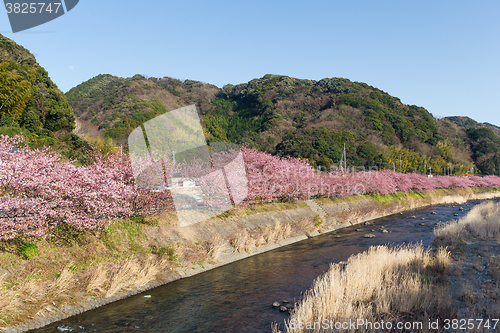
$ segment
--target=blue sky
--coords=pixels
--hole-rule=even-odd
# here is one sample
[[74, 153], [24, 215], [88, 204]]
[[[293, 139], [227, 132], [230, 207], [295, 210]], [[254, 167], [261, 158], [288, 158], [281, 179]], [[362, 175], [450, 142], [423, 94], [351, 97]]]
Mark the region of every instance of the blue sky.
[[254, 1], [177, 1], [81, 0], [74, 9], [62, 17], [24, 32], [12, 34], [6, 12], [0, 13], [0, 33], [30, 50], [60, 88], [65, 91], [101, 73], [130, 77], [137, 73], [157, 77], [169, 76], [174, 78], [199, 80], [219, 86], [242, 83], [269, 73], [316, 80], [327, 77], [342, 77], [372, 85], [400, 98], [403, 103], [423, 106], [436, 116], [465, 115], [482, 122], [486, 121], [500, 126], [500, 2], [488, 0], [475, 2], [469, 1], [386, 0], [374, 1]]

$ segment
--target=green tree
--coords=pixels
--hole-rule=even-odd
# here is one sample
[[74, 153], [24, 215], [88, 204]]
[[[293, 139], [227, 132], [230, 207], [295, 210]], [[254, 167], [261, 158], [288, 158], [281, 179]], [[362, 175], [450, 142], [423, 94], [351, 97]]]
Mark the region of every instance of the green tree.
[[31, 97], [31, 86], [30, 82], [21, 76], [15, 68], [14, 70], [9, 62], [2, 62], [0, 65], [0, 112], [2, 117], [7, 116], [14, 121], [18, 120], [25, 109], [27, 104]]

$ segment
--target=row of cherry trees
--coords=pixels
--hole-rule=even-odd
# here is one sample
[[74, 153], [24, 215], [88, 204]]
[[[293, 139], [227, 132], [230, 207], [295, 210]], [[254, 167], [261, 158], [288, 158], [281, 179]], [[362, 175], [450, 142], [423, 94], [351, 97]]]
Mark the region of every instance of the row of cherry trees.
[[273, 201], [287, 199], [300, 200], [317, 197], [334, 197], [347, 196], [355, 194], [392, 194], [398, 192], [419, 192], [442, 188], [495, 187], [500, 187], [500, 177], [494, 176], [476, 177], [437, 176], [430, 178], [423, 175], [414, 173], [402, 174], [391, 170], [352, 172], [318, 173], [304, 160], [293, 158], [282, 158], [257, 151], [253, 149], [242, 148], [247, 170], [247, 176], [249, 183], [249, 192], [246, 202], [256, 202], [264, 200]]
[[123, 162], [119, 153], [103, 155], [100, 151], [91, 152], [89, 159], [93, 162], [85, 166], [75, 166], [72, 162], [63, 161], [60, 155], [51, 151], [47, 148], [32, 150], [18, 137], [12, 138], [0, 135], [0, 239], [11, 239], [21, 236], [45, 237], [50, 235], [50, 230], [59, 224], [64, 223], [79, 229], [97, 229], [106, 226], [113, 217], [133, 215], [138, 212], [149, 212], [172, 208], [167, 194], [141, 190], [133, 186], [129, 163]]
[[[50, 235], [50, 230], [60, 224], [67, 224], [79, 229], [98, 229], [104, 227], [114, 218], [122, 216], [153, 214], [175, 209], [169, 191], [157, 191], [145, 188], [133, 176], [133, 168], [127, 156], [119, 153], [104, 154], [93, 150], [88, 159], [93, 162], [81, 167], [62, 160], [60, 155], [47, 149], [32, 150], [18, 137], [0, 136], [0, 239], [11, 239], [23, 236], [45, 237]], [[447, 177], [439, 176], [431, 178], [417, 174], [403, 174], [388, 170], [346, 173], [318, 173], [304, 160], [293, 158], [281, 158], [244, 147], [242, 153], [248, 185], [242, 180], [244, 172], [233, 166], [226, 168], [225, 178], [232, 201], [240, 205], [270, 201], [299, 200], [317, 197], [334, 197], [358, 194], [387, 194], [414, 191], [420, 192], [441, 188], [500, 187], [500, 177], [492, 176], [482, 177]], [[236, 158], [242, 158], [236, 153], [222, 153], [212, 165], [180, 164], [164, 161], [161, 168], [168, 179], [176, 173], [183, 173], [198, 177], [228, 165]], [[139, 161], [135, 168], [148, 170], [150, 161]], [[204, 193], [211, 193], [210, 183], [200, 183]], [[158, 173], [153, 173], [152, 177], [158, 177]]]

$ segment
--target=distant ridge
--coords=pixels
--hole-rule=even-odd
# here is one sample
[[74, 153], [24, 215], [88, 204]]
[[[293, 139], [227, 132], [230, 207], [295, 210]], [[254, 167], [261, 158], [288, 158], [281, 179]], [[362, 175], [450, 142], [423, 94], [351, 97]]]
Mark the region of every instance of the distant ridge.
[[479, 128], [483, 127], [491, 129], [497, 136], [500, 136], [500, 127], [489, 123], [488, 122], [480, 123], [466, 116], [450, 116], [444, 118], [454, 123], [461, 127], [468, 128], [470, 127], [475, 128]]
[[[157, 78], [139, 75], [129, 78], [121, 78], [104, 73], [69, 90], [66, 94], [80, 122], [92, 125], [104, 136], [125, 144], [128, 133], [142, 123], [163, 113], [186, 105], [195, 104], [200, 114], [208, 141], [228, 141], [248, 145], [273, 154], [307, 158], [313, 166], [333, 167], [339, 163], [345, 142], [348, 163], [356, 169], [387, 168], [410, 172], [445, 174], [466, 174], [478, 170], [484, 174], [498, 173], [496, 169], [485, 164], [483, 155], [472, 150], [479, 146], [466, 125], [490, 129], [496, 138], [500, 132], [500, 128], [489, 124], [479, 124], [471, 119], [461, 117], [437, 119], [424, 108], [413, 105], [405, 105], [399, 99], [365, 83], [353, 82], [344, 78], [327, 78], [317, 81], [272, 74], [237, 85], [228, 84], [221, 89], [213, 85], [193, 80], [183, 81], [169, 77]], [[495, 154], [488, 153], [489, 158], [495, 159]]]

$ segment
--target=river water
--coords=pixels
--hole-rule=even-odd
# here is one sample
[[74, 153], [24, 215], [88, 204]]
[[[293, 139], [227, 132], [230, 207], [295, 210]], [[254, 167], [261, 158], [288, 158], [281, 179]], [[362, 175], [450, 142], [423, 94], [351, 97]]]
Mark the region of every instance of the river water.
[[[298, 301], [302, 293], [311, 287], [314, 279], [328, 270], [330, 263], [344, 261], [350, 256], [365, 250], [370, 246], [387, 244], [392, 245], [421, 242], [426, 246], [431, 246], [434, 225], [440, 221], [445, 222], [461, 217], [480, 201], [472, 201], [462, 205], [442, 205], [415, 210], [371, 221], [371, 225], [354, 226], [306, 240], [246, 259], [188, 278], [176, 281], [146, 292], [64, 320], [32, 332], [204, 332], [270, 332], [272, 322], [282, 323], [289, 316], [272, 307], [273, 302]], [[374, 233], [376, 238], [363, 238], [366, 233]], [[380, 226], [384, 226], [390, 233], [382, 233]], [[464, 211], [460, 211], [458, 207], [464, 207]]]

